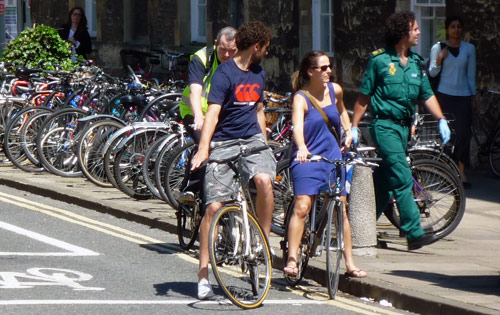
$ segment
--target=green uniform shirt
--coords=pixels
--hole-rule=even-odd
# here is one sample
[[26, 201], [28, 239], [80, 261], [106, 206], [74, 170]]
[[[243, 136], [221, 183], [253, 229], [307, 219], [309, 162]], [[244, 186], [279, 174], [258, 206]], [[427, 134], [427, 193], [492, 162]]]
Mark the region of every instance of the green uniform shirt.
[[433, 93], [427, 77], [422, 69], [423, 63], [423, 59], [417, 54], [409, 50], [408, 61], [406, 67], [402, 66], [396, 52], [395, 47], [385, 49], [380, 49], [373, 52], [370, 59], [361, 84], [360, 93], [371, 96], [371, 111], [374, 116], [386, 117], [394, 119], [409, 119], [414, 112], [414, 107], [417, 100], [421, 99], [426, 100], [433, 95]]

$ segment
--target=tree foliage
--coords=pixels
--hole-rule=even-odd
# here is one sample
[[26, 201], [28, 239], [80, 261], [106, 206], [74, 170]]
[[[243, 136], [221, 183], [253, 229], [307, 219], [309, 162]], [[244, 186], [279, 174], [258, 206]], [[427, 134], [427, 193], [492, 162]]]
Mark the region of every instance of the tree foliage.
[[71, 44], [61, 38], [56, 30], [50, 26], [40, 25], [34, 28], [28, 28], [21, 32], [17, 38], [11, 41], [2, 53], [1, 60], [30, 68], [40, 68], [54, 70], [54, 65], [60, 66], [65, 70], [72, 70], [77, 67], [77, 63], [71, 59]]

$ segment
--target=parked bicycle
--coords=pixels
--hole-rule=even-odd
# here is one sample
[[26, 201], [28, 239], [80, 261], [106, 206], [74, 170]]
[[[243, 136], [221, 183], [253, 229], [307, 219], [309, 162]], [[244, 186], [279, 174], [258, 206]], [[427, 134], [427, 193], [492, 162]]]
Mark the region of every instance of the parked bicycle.
[[[493, 128], [487, 129], [487, 125], [482, 116], [478, 114], [473, 116], [478, 120], [475, 124], [472, 124], [472, 140], [477, 148], [477, 153], [479, 161], [482, 162], [482, 158], [486, 156], [488, 159], [489, 165], [491, 170], [495, 176], [500, 178], [500, 121], [497, 120]], [[500, 90], [487, 89], [488, 94], [500, 95]], [[476, 158], [474, 155], [472, 159]]]

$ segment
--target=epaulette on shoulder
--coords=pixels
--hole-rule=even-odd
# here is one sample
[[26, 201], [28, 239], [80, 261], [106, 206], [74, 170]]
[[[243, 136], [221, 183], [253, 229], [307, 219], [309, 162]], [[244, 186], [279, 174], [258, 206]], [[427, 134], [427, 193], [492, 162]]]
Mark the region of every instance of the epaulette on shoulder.
[[415, 55], [416, 59], [417, 59], [423, 62], [424, 60], [424, 58], [417, 53], [415, 52], [412, 53]]
[[372, 52], [371, 55], [373, 57], [375, 57], [385, 52], [385, 49], [383, 48], [379, 48], [381, 49], [378, 49]]

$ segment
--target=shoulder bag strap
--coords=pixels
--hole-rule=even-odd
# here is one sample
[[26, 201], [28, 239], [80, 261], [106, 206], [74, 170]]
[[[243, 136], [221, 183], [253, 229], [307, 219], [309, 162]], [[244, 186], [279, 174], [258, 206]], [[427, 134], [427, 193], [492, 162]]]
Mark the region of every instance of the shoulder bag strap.
[[330, 131], [334, 136], [338, 144], [340, 145], [339, 137], [336, 130], [335, 129], [331, 124], [326, 114], [316, 101], [316, 100], [308, 91], [304, 90], [299, 90], [303, 93], [304, 93], [311, 103], [321, 115], [328, 127]]

